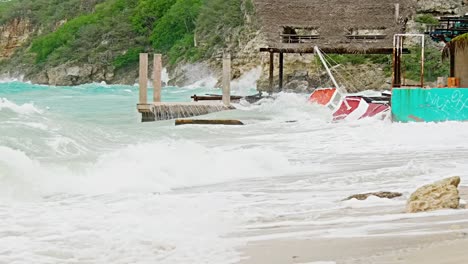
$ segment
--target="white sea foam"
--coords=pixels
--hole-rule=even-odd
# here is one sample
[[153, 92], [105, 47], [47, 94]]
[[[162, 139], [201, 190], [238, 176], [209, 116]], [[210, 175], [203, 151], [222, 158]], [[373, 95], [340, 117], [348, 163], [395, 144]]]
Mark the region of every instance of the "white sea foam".
[[169, 83], [170, 79], [169, 74], [167, 68], [163, 68], [161, 74], [161, 80], [166, 86]]
[[[174, 127], [172, 122], [139, 124], [135, 108], [138, 93], [115, 93], [115, 89], [95, 89], [91, 94], [87, 88], [97, 88], [92, 84], [84, 87], [62, 89], [41, 87], [40, 93], [25, 84], [25, 93], [14, 92], [5, 95], [10, 101], [1, 100], [0, 130], [0, 263], [24, 262], [59, 263], [194, 263], [230, 263], [239, 260], [236, 248], [250, 241], [302, 237], [356, 237], [401, 235], [405, 233], [446, 232], [446, 226], [467, 219], [464, 211], [445, 211], [411, 215], [403, 214], [405, 199], [419, 186], [450, 176], [459, 175], [464, 185], [468, 179], [468, 147], [466, 139], [467, 123], [452, 122], [436, 124], [399, 124], [371, 119], [332, 123], [328, 109], [307, 103], [307, 95], [279, 93], [274, 100], [266, 99], [259, 103], [238, 106], [238, 110], [212, 114], [216, 118], [230, 118], [243, 120], [247, 125], [239, 127], [220, 127], [200, 126]], [[404, 197], [394, 200], [341, 201], [349, 195], [374, 191], [389, 191], [402, 192]], [[163, 89], [163, 94], [178, 100], [194, 91], [189, 88]], [[50, 105], [52, 109], [38, 119], [36, 105], [15, 105], [20, 97], [22, 102], [34, 101], [39, 105]], [[6, 111], [31, 113], [19, 117], [2, 114]], [[212, 92], [210, 88], [200, 92]]]
[[259, 78], [260, 78], [262, 73], [262, 69], [260, 66], [249, 71], [242, 75], [239, 79], [232, 81], [231, 86], [232, 91], [237, 94], [240, 95], [248, 95], [252, 92], [250, 91], [256, 90], [257, 86], [257, 82]]
[[4, 76], [0, 76], [0, 84], [3, 83], [21, 82], [23, 82], [24, 78], [24, 76], [22, 75], [15, 77], [13, 77], [9, 75], [2, 75]]
[[27, 103], [20, 105], [18, 105], [13, 102], [12, 102], [5, 98], [0, 98], [0, 111], [4, 110], [9, 110], [14, 112], [18, 114], [28, 115], [31, 114], [39, 114], [43, 112], [43, 111], [36, 107], [31, 103]]
[[[128, 192], [165, 192], [179, 188], [218, 183], [246, 178], [270, 177], [276, 175], [280, 175], [288, 169], [289, 163], [286, 157], [279, 153], [266, 148], [227, 150], [220, 148], [209, 148], [191, 142], [175, 141], [135, 145], [103, 155], [93, 164], [84, 164], [75, 171], [65, 167], [52, 164], [41, 163], [29, 157], [25, 153], [4, 147], [0, 147], [1, 161], [4, 169], [0, 171], [0, 179], [9, 182], [1, 185], [6, 188], [13, 186], [18, 190], [38, 195], [48, 195], [64, 193], [77, 194], [94, 194]], [[56, 146], [57, 150], [67, 154], [66, 146], [61, 145], [66, 142], [60, 141], [60, 146]], [[2, 195], [12, 193], [1, 191]], [[234, 162], [236, 170], [231, 169]], [[25, 186], [18, 186], [22, 181]], [[17, 182], [13, 185], [10, 181]]]

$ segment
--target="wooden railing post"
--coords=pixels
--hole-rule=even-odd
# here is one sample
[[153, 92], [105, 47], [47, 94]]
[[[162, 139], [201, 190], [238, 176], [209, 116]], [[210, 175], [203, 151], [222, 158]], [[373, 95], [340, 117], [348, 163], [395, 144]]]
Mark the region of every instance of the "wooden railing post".
[[284, 65], [284, 57], [283, 52], [280, 52], [279, 55], [279, 90], [282, 91], [283, 89], [283, 81]]
[[229, 53], [225, 53], [223, 57], [223, 91], [222, 98], [224, 105], [229, 106], [230, 104], [230, 92], [231, 72], [231, 57]]
[[273, 77], [274, 71], [274, 54], [271, 50], [270, 52], [269, 69], [269, 92], [271, 95], [274, 91], [274, 81]]
[[139, 103], [142, 104], [147, 104], [147, 92], [148, 72], [148, 54], [146, 53], [140, 53], [139, 64]]
[[161, 102], [161, 80], [162, 62], [162, 58], [161, 54], [154, 54], [153, 69], [154, 72], [153, 77], [153, 99], [154, 103]]

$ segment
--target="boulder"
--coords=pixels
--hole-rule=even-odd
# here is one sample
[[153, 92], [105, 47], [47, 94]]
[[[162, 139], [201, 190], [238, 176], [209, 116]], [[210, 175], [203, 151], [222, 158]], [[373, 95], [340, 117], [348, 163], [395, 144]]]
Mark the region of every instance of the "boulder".
[[402, 193], [394, 192], [376, 192], [372, 193], [368, 193], [352, 195], [342, 201], [344, 201], [354, 199], [361, 200], [365, 200], [369, 197], [371, 196], [375, 196], [381, 198], [393, 199], [394, 198], [401, 197], [402, 195]]
[[432, 184], [426, 185], [416, 190], [410, 197], [407, 203], [407, 207], [406, 209], [407, 213], [412, 213], [430, 211], [444, 209], [455, 209], [459, 208], [460, 202], [460, 198], [458, 188], [457, 188], [460, 183], [460, 177], [452, 177], [437, 182]]

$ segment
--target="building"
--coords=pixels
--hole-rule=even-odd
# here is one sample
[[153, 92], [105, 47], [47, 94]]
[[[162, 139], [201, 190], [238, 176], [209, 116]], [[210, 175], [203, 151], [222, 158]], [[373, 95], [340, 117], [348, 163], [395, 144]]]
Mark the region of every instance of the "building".
[[282, 88], [283, 57], [285, 53], [313, 53], [314, 46], [317, 46], [326, 53], [336, 53], [343, 54], [348, 53], [389, 54], [393, 53], [393, 34], [405, 33], [406, 23], [414, 10], [414, 1], [408, 0], [317, 0], [254, 0], [257, 12], [261, 22], [262, 30], [267, 40], [267, 45], [259, 50], [270, 53], [270, 88], [273, 86], [274, 55], [279, 53], [280, 88]]
[[450, 57], [450, 77], [455, 77], [459, 79], [459, 87], [468, 87], [468, 33], [461, 35], [454, 38], [449, 42], [448, 42], [444, 51], [445, 57]]

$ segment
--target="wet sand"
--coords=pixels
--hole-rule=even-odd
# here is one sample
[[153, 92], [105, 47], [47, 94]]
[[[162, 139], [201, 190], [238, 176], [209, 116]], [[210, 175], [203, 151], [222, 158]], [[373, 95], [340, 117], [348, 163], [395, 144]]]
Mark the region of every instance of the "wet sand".
[[431, 263], [437, 264], [446, 263], [465, 263], [468, 258], [468, 238], [465, 232], [454, 232], [449, 234], [436, 235], [381, 237], [351, 238], [319, 239], [302, 240], [302, 239], [267, 241], [249, 245], [245, 252], [246, 259], [241, 262], [243, 264], [267, 264], [312, 263], [316, 262], [333, 263], [380, 263], [384, 264], [397, 263]]
[[[250, 243], [242, 250], [243, 256], [242, 264], [287, 264], [291, 263], [314, 264], [350, 263], [354, 264], [363, 263], [392, 264], [420, 263], [429, 264], [451, 264], [468, 263], [468, 210], [459, 209], [452, 215], [450, 211], [445, 211], [446, 215], [421, 215], [421, 217], [404, 219], [388, 222], [389, 229], [369, 231], [367, 235], [357, 236], [348, 236], [318, 237], [303, 235], [297, 238], [293, 236], [279, 239], [260, 239]], [[468, 197], [468, 189], [460, 186], [461, 198], [466, 201]], [[308, 231], [308, 227], [303, 227], [304, 234]]]

